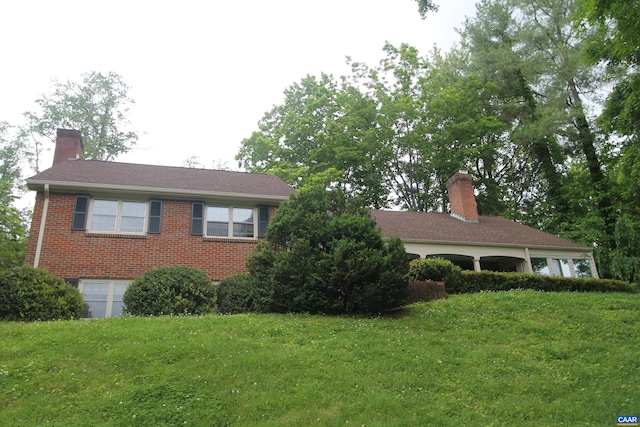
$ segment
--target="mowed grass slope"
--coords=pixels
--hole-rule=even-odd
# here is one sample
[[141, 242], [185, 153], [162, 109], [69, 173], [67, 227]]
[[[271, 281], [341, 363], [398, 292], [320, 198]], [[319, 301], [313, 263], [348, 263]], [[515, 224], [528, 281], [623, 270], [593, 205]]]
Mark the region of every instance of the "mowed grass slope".
[[448, 300], [416, 304], [394, 315], [371, 318], [332, 317], [301, 315], [252, 315], [112, 319], [97, 321], [69, 321], [34, 323], [0, 323], [0, 425], [5, 426], [171, 426], [175, 425], [398, 426], [416, 425], [523, 426], [615, 426], [616, 415], [640, 414], [640, 294], [548, 293], [517, 291], [451, 296]]

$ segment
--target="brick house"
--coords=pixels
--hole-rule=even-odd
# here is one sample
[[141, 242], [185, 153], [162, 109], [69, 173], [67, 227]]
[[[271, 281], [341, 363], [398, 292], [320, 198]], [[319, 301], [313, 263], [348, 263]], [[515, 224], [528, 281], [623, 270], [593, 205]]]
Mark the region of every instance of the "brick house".
[[270, 216], [281, 201], [286, 199], [294, 190], [277, 176], [236, 172], [82, 160], [82, 138], [79, 131], [58, 130], [53, 166], [27, 180], [29, 189], [37, 192], [25, 263], [48, 271], [77, 285], [90, 309], [91, 317], [109, 317], [121, 314], [123, 292], [131, 280], [155, 267], [171, 265], [182, 265], [200, 268], [214, 280], [245, 271], [245, 260], [264, 235]]
[[[131, 280], [155, 267], [181, 265], [200, 268], [215, 281], [245, 271], [245, 260], [264, 236], [269, 219], [280, 202], [287, 199], [294, 190], [278, 177], [271, 175], [98, 161], [82, 160], [83, 143], [80, 131], [58, 129], [53, 167], [27, 179], [29, 190], [37, 191], [25, 264], [42, 268], [78, 286], [87, 306], [86, 317], [112, 317], [122, 313], [122, 296]], [[460, 171], [448, 181], [452, 214], [387, 211], [371, 211], [384, 237], [396, 235], [403, 239], [407, 251], [414, 257], [441, 256], [468, 269], [533, 272], [571, 276], [596, 275], [591, 249], [502, 218], [478, 215], [470, 175]]]

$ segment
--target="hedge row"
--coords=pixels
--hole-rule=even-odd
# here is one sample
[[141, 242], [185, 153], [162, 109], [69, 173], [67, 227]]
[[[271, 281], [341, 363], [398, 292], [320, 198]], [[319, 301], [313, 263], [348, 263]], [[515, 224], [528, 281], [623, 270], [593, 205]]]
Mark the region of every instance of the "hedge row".
[[640, 291], [637, 285], [628, 282], [606, 279], [582, 278], [568, 278], [557, 276], [545, 276], [533, 274], [513, 273], [484, 271], [480, 272], [464, 271], [458, 266], [454, 265], [451, 261], [440, 258], [426, 258], [411, 261], [409, 275], [410, 280], [423, 281], [437, 281], [444, 282], [448, 294], [473, 293], [484, 291], [503, 291], [515, 289], [529, 289], [542, 291], [589, 292], [617, 292], [636, 293]]
[[[153, 270], [135, 279], [125, 294], [126, 313], [135, 315], [186, 314], [204, 314], [216, 311], [216, 298], [218, 312], [224, 314], [238, 313], [255, 311], [255, 284], [247, 273], [226, 278], [216, 288], [206, 274], [196, 269], [184, 267], [167, 267]], [[409, 277], [412, 282], [409, 302], [445, 296], [449, 294], [473, 293], [484, 291], [504, 291], [516, 289], [529, 289], [541, 291], [568, 292], [613, 292], [640, 293], [639, 285], [617, 280], [581, 278], [580, 279], [517, 273], [463, 271], [449, 261], [441, 259], [423, 259], [411, 261]], [[0, 320], [24, 321], [79, 318], [81, 314], [83, 304], [81, 295], [76, 288], [44, 271], [27, 267], [20, 267], [0, 274]], [[427, 281], [444, 282], [446, 289], [433, 288], [434, 284], [416, 283]]]
[[448, 293], [472, 293], [484, 291], [503, 291], [515, 289], [529, 289], [541, 291], [564, 292], [613, 292], [638, 293], [639, 289], [636, 285], [623, 281], [606, 279], [584, 278], [569, 278], [557, 276], [545, 276], [533, 274], [493, 272], [487, 271], [478, 272], [470, 271], [463, 271], [457, 283], [447, 284], [446, 289]]

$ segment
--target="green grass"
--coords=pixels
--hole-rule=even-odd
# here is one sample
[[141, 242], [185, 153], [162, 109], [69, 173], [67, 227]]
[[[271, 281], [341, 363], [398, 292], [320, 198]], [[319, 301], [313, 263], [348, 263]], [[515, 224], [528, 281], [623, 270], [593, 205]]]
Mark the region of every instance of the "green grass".
[[527, 291], [453, 295], [447, 300], [416, 304], [393, 316], [359, 318], [294, 315], [251, 315], [112, 319], [95, 321], [69, 321], [34, 323], [0, 323], [0, 426], [171, 426], [175, 425], [398, 426], [416, 425], [453, 426], [615, 426], [615, 416], [640, 414], [640, 294], [546, 293]]

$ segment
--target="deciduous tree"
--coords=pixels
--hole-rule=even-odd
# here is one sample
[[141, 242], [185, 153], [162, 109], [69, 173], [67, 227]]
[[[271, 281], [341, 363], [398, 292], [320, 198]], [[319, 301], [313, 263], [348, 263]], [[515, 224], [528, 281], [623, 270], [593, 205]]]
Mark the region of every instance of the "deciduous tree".
[[437, 11], [438, 8], [437, 5], [430, 0], [416, 0], [418, 4], [419, 10], [419, 12], [423, 19], [427, 18], [426, 17], [426, 14], [430, 11]]
[[41, 154], [43, 147], [43, 138], [55, 141], [56, 128], [76, 129], [82, 131], [84, 146], [84, 159], [112, 160], [120, 154], [127, 152], [136, 144], [138, 137], [136, 132], [127, 130], [129, 109], [134, 102], [129, 96], [129, 88], [121, 76], [114, 72], [103, 73], [97, 72], [90, 72], [82, 75], [82, 83], [68, 81], [64, 83], [54, 81], [53, 90], [35, 101], [38, 106], [38, 110], [25, 113], [27, 123], [25, 130], [32, 135], [32, 163], [35, 170], [39, 170]]
[[22, 191], [20, 187], [21, 183], [21, 176], [20, 161], [24, 154], [23, 140], [16, 134], [11, 132], [10, 126], [5, 122], [0, 122], [0, 271], [19, 266], [23, 263], [26, 246], [27, 231], [25, 218], [26, 214], [14, 205]]

